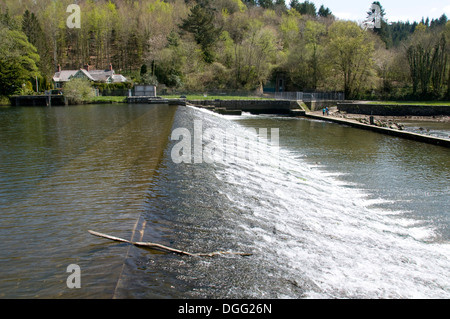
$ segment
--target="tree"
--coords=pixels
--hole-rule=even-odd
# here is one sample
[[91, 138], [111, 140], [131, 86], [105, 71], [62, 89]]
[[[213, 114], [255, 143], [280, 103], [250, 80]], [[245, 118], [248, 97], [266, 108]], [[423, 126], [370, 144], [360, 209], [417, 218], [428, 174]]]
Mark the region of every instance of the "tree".
[[252, 7], [257, 5], [257, 0], [243, 0], [242, 2], [248, 7]]
[[286, 5], [285, 0], [275, 0], [275, 1], [274, 5], [276, 9], [280, 10], [282, 12], [286, 11], [287, 9]]
[[[169, 87], [187, 90], [202, 90], [209, 88], [255, 89], [276, 73], [283, 73], [287, 79], [286, 87], [290, 90], [307, 89], [346, 90], [350, 97], [379, 88], [383, 94], [407, 94], [411, 86], [419, 96], [425, 92], [437, 96], [450, 95], [450, 26], [446, 15], [430, 20], [387, 23], [384, 10], [379, 1], [372, 2], [380, 7], [381, 28], [369, 31], [347, 29], [339, 35], [330, 9], [323, 5], [316, 11], [315, 1], [289, 0], [288, 11], [283, 0], [101, 0], [76, 1], [81, 7], [82, 29], [71, 29], [66, 27], [66, 7], [74, 0], [0, 0], [0, 20], [5, 29], [0, 40], [4, 52], [0, 53], [2, 83], [7, 83], [8, 92], [29, 82], [33, 67], [23, 63], [23, 58], [38, 53], [40, 59], [32, 58], [44, 77], [39, 83], [49, 83], [58, 65], [65, 69], [77, 69], [88, 63], [94, 68], [106, 68], [111, 62], [117, 72], [135, 80], [164, 83]], [[27, 45], [4, 51], [13, 45], [12, 40], [25, 43], [19, 36], [5, 36], [11, 31], [20, 31], [37, 50], [24, 54]], [[147, 72], [139, 72], [144, 63], [148, 68]], [[440, 35], [445, 32], [445, 44]], [[0, 86], [5, 93], [5, 86]]]
[[317, 14], [317, 12], [315, 4], [311, 2], [307, 1], [305, 1], [301, 3], [298, 2], [298, 0], [292, 0], [290, 4], [290, 7], [294, 9], [300, 13], [304, 15], [316, 16]]
[[[324, 39], [327, 34], [325, 25], [315, 20], [307, 20], [306, 23], [296, 24], [302, 20], [300, 19], [296, 22], [294, 14], [286, 17], [283, 21], [282, 27], [282, 31], [289, 36], [290, 42], [285, 63], [282, 65], [281, 70], [286, 74], [295, 90], [317, 90], [324, 82], [326, 65], [325, 61], [326, 59], [324, 47]], [[302, 30], [300, 32], [300, 25]]]
[[12, 29], [0, 21], [0, 95], [6, 96], [13, 94], [21, 88], [23, 84], [39, 75], [37, 64], [39, 61], [39, 56], [36, 49], [32, 44], [28, 42], [27, 36], [21, 31]]
[[274, 4], [272, 0], [258, 0], [257, 2], [259, 6], [265, 9], [272, 9], [274, 8]]
[[450, 21], [448, 22], [447, 22], [444, 30], [444, 34], [446, 41], [447, 45], [446, 50], [447, 61], [449, 62], [447, 68], [448, 77], [447, 84], [447, 89], [446, 98], [450, 98]]
[[411, 44], [407, 50], [407, 55], [411, 74], [411, 78], [413, 86], [413, 94], [417, 95], [419, 86], [421, 90], [420, 94], [424, 97], [427, 97], [429, 93], [433, 93], [435, 97], [439, 96], [444, 82], [447, 62], [446, 45], [447, 47], [446, 39], [444, 34], [439, 38], [434, 34], [422, 28], [418, 28], [415, 33]]
[[275, 64], [275, 58], [277, 49], [275, 43], [276, 36], [274, 30], [268, 27], [254, 23], [252, 23], [252, 30], [250, 30], [247, 40], [243, 44], [243, 49], [246, 53], [241, 72], [241, 80], [247, 89], [253, 89], [257, 88], [261, 90], [263, 85], [268, 79]]
[[326, 9], [324, 5], [321, 5], [320, 9], [319, 7], [318, 15], [322, 17], [327, 17], [332, 15], [332, 13], [330, 9], [327, 7]]
[[373, 70], [373, 58], [374, 46], [368, 37], [366, 32], [359, 27], [355, 22], [347, 21], [335, 21], [329, 29], [328, 57], [332, 67], [336, 73], [342, 75], [343, 87], [346, 98], [355, 98], [365, 86], [370, 75]]
[[[374, 33], [378, 35], [385, 44], [387, 48], [392, 47], [392, 38], [390, 35], [390, 29], [388, 24], [385, 18], [386, 13], [384, 9], [379, 1], [374, 1], [371, 9], [367, 12], [367, 16], [366, 21], [368, 21], [372, 24], [371, 27]], [[375, 22], [379, 21], [379, 25]], [[373, 9], [376, 7], [377, 9]]]
[[306, 40], [306, 45], [310, 52], [309, 54], [310, 58], [309, 59], [312, 72], [312, 84], [311, 88], [315, 90], [317, 89], [319, 79], [321, 71], [320, 72], [321, 54], [322, 48], [320, 44], [321, 42], [321, 37], [326, 34], [325, 26], [317, 22], [313, 21], [307, 21], [305, 29], [304, 36]]
[[34, 13], [30, 13], [30, 11], [26, 10], [23, 16], [22, 25], [22, 31], [27, 35], [29, 42], [35, 46], [37, 46], [38, 42], [42, 39], [41, 35], [42, 31], [40, 24]]
[[191, 9], [190, 13], [187, 18], [182, 21], [183, 22], [179, 27], [184, 30], [193, 34], [195, 41], [201, 46], [203, 53], [203, 57], [206, 63], [212, 63], [214, 60], [213, 46], [218, 39], [219, 33], [220, 35], [220, 30], [214, 26], [214, 16], [210, 9], [199, 4], [197, 4]]

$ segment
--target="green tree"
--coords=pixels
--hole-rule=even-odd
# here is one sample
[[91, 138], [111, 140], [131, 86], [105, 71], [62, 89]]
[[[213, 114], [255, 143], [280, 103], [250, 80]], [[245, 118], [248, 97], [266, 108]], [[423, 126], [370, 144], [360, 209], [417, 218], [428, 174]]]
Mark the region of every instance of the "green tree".
[[197, 3], [190, 11], [190, 13], [187, 18], [182, 21], [183, 22], [180, 26], [180, 28], [188, 32], [193, 34], [195, 41], [200, 45], [202, 49], [205, 62], [210, 63], [214, 62], [214, 57], [213, 46], [216, 42], [220, 34], [220, 30], [214, 26], [214, 15], [210, 8], [205, 7]]
[[321, 5], [321, 6], [318, 11], [318, 15], [322, 17], [327, 17], [332, 15], [332, 13], [330, 9], [327, 7], [326, 9], [324, 5]]
[[21, 88], [23, 84], [39, 75], [37, 64], [39, 61], [39, 56], [36, 49], [32, 44], [28, 42], [27, 36], [21, 31], [12, 29], [0, 22], [0, 95], [5, 96], [13, 94]]
[[309, 58], [312, 76], [312, 82], [311, 88], [315, 90], [317, 89], [319, 78], [321, 75], [321, 64], [322, 54], [321, 37], [326, 34], [326, 30], [325, 26], [317, 22], [313, 21], [307, 21], [305, 29], [304, 36], [306, 40], [306, 46], [310, 53], [309, 54], [310, 58]]
[[447, 46], [446, 47], [447, 67], [448, 78], [447, 83], [447, 89], [446, 98], [450, 99], [450, 20], [448, 23], [447, 21], [444, 31], [444, 38], [445, 36]]
[[246, 38], [243, 42], [241, 48], [246, 55], [241, 55], [243, 59], [240, 72], [240, 82], [246, 89], [257, 89], [262, 90], [262, 86], [268, 79], [272, 70], [276, 64], [276, 55], [277, 51], [276, 42], [276, 33], [272, 28], [266, 27], [259, 21], [253, 21], [251, 24], [251, 28]]
[[273, 9], [274, 7], [275, 6], [273, 1], [271, 0], [259, 0], [257, 1], [259, 6], [265, 9]]
[[26, 10], [23, 16], [22, 25], [22, 30], [27, 36], [30, 43], [37, 47], [38, 42], [42, 39], [41, 34], [42, 34], [42, 30], [39, 22], [37, 18], [34, 13], [30, 13], [30, 11]]
[[[302, 31], [300, 34], [299, 26], [291, 22], [291, 39], [286, 61], [282, 67], [282, 69], [287, 75], [296, 90], [317, 90], [322, 83], [325, 76], [326, 64], [325, 48], [323, 44], [326, 36], [326, 27], [320, 22], [308, 19], [302, 27]], [[285, 25], [282, 30], [289, 28]], [[291, 15], [290, 19], [294, 18]], [[297, 30], [295, 33], [295, 26]]]
[[[375, 21], [375, 19], [380, 19], [380, 27], [375, 27], [373, 28], [373, 32], [378, 35], [385, 44], [388, 49], [392, 46], [392, 38], [390, 34], [390, 29], [388, 24], [385, 18], [386, 13], [384, 9], [379, 1], [374, 1], [373, 4], [374, 5], [378, 6], [380, 8], [380, 12], [378, 13], [373, 9], [369, 11], [368, 12], [368, 19], [373, 19], [371, 20]], [[379, 16], [375, 17], [376, 14], [379, 14]]]
[[346, 98], [353, 98], [357, 96], [366, 85], [369, 77], [373, 70], [373, 58], [374, 46], [372, 41], [368, 37], [366, 32], [354, 22], [348, 21], [335, 21], [329, 29], [328, 57], [334, 72], [342, 77], [343, 88]]
[[420, 95], [427, 97], [431, 92], [435, 98], [439, 96], [443, 88], [444, 80], [446, 78], [447, 60], [447, 56], [446, 52], [447, 42], [445, 35], [440, 36], [427, 30], [423, 27], [418, 27], [415, 33], [411, 43], [407, 50], [407, 55], [410, 69], [414, 95], [419, 94], [418, 90], [420, 86]]
[[287, 9], [286, 5], [285, 0], [275, 0], [274, 5], [276, 9], [277, 7], [277, 9], [282, 11], [283, 12], [287, 10]]
[[305, 1], [301, 3], [298, 2], [298, 0], [292, 0], [290, 3], [290, 7], [294, 9], [300, 13], [304, 15], [316, 16], [317, 14], [317, 10], [315, 4], [311, 2], [307, 1]]

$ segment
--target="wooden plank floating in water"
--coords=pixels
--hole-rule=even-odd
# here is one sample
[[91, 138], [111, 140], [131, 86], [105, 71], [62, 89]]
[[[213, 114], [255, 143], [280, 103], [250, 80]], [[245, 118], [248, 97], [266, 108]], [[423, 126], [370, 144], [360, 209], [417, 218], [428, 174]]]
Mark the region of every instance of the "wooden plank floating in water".
[[128, 243], [140, 247], [156, 249], [168, 252], [177, 253], [175, 254], [183, 255], [199, 257], [212, 257], [220, 255], [231, 255], [250, 256], [253, 254], [249, 253], [224, 252], [200, 253], [191, 253], [162, 245], [154, 243], [146, 242], [136, 242], [130, 241], [120, 238], [97, 232], [90, 230], [87, 231], [95, 236], [101, 237], [107, 239], [114, 241]]

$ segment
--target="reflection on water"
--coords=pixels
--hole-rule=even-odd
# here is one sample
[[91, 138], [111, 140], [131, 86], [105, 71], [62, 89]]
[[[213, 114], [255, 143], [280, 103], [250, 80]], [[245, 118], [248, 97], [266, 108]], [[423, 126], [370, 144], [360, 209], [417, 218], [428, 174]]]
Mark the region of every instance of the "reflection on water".
[[[372, 298], [449, 297], [450, 240], [450, 166], [448, 149], [320, 121], [269, 116], [227, 117], [187, 107], [170, 107], [166, 105], [110, 105], [60, 108], [13, 108], [0, 110], [0, 260], [2, 267], [0, 282], [0, 297], [153, 298], [312, 298]], [[255, 134], [243, 128], [280, 128], [280, 165], [274, 168], [269, 161], [201, 164], [175, 164], [170, 157], [172, 146], [179, 141], [170, 141], [170, 132], [177, 128], [188, 128], [192, 133], [194, 120], [201, 120], [205, 128], [231, 129], [238, 134]], [[232, 251], [253, 252], [251, 257], [229, 256], [214, 258], [195, 258], [170, 254], [108, 241], [88, 234], [88, 228], [127, 239], [153, 242], [192, 252]], [[68, 264], [80, 264], [82, 289], [66, 289]], [[258, 141], [254, 147], [261, 149], [261, 156], [272, 157]]]
[[[158, 164], [169, 134], [175, 109], [165, 106], [90, 106], [63, 108], [18, 108], [2, 110], [0, 114], [1, 163], [0, 186], [1, 223], [0, 230], [0, 245], [2, 270], [1, 297], [110, 297], [115, 287], [126, 251], [126, 245], [105, 245], [98, 242], [87, 233], [88, 229], [98, 229], [128, 238], [140, 213], [144, 196], [154, 170]], [[69, 264], [77, 264], [81, 267], [83, 289], [68, 290], [65, 286], [67, 276], [66, 269]]]

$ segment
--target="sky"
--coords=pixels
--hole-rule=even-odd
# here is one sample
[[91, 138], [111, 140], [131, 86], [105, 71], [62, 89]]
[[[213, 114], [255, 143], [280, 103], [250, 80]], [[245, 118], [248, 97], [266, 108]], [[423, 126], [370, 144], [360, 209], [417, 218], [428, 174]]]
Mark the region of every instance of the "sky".
[[[450, 0], [379, 0], [386, 13], [385, 17], [389, 22], [404, 21], [415, 21], [420, 22], [423, 16], [425, 18], [429, 17], [430, 20], [440, 18], [445, 13], [450, 20]], [[337, 18], [345, 20], [351, 20], [361, 22], [366, 18], [367, 12], [374, 0], [309, 0], [313, 2], [318, 9], [322, 4], [326, 7], [328, 7]]]

